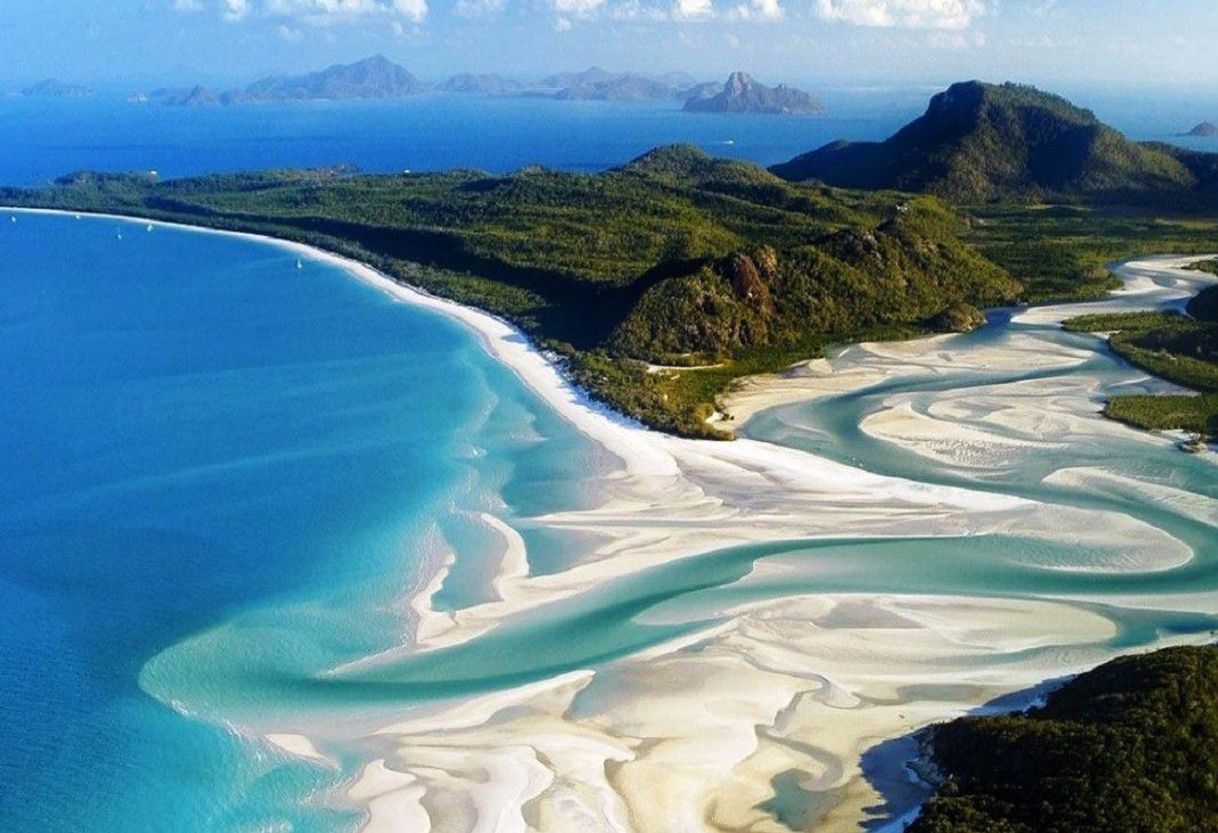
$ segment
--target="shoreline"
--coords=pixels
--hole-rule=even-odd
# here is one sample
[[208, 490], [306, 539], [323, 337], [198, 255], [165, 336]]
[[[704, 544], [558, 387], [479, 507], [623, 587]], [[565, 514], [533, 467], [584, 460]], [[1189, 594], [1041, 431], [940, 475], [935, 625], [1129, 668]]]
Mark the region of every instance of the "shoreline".
[[[532, 828], [563, 833], [579, 821], [604, 830], [740, 829], [778, 830], [759, 807], [775, 798], [774, 779], [791, 770], [804, 773], [809, 800], [826, 804], [820, 830], [852, 830], [878, 795], [860, 767], [863, 752], [920, 726], [952, 717], [997, 696], [1091, 664], [1115, 632], [1114, 623], [1089, 608], [1053, 598], [983, 598], [965, 595], [798, 593], [723, 609], [724, 624], [587, 670], [465, 699], [386, 723], [371, 733], [382, 756], [367, 762], [347, 796], [369, 814], [364, 830], [386, 831], [449, 806], [503, 831]], [[532, 577], [517, 542], [505, 533], [504, 566], [492, 582], [500, 598], [453, 613], [437, 612], [429, 602], [443, 575], [421, 576], [420, 590], [407, 600], [416, 617], [414, 639], [399, 650], [360, 663], [392, 661], [393, 655], [455, 646], [545, 605], [652, 566], [738, 544], [835, 537], [962, 536], [1017, 532], [1051, 539], [1058, 528], [1095, 517], [1020, 498], [878, 475], [783, 446], [752, 440], [688, 440], [653, 432], [602, 406], [571, 384], [526, 337], [505, 320], [396, 282], [366, 264], [301, 243], [260, 235], [127, 216], [46, 209], [4, 209], [17, 212], [98, 218], [249, 239], [327, 264], [401, 301], [433, 310], [474, 331], [483, 348], [564, 419], [623, 462], [604, 482], [601, 506], [536, 518], [545, 525], [588, 533], [601, 542], [587, 558], [556, 574]], [[350, 738], [317, 736], [297, 726], [264, 734], [279, 749], [311, 759]], [[1129, 519], [1114, 515], [1095, 540], [1133, 542], [1148, 551], [1176, 541]], [[765, 562], [753, 566], [749, 580], [780, 578], [795, 565]], [[1086, 568], [1133, 572], [1154, 566], [1136, 559]]]

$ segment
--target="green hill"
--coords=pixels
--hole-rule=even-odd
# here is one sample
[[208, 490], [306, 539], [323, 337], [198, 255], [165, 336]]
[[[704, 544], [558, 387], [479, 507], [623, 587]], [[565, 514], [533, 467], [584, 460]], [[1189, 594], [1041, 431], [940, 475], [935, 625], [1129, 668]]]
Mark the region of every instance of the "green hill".
[[[980, 307], [1009, 302], [1020, 292], [1018, 283], [958, 239], [964, 221], [933, 197], [906, 200], [884, 193], [857, 193], [793, 185], [750, 163], [711, 158], [689, 145], [655, 150], [622, 167], [592, 176], [532, 168], [502, 177], [469, 170], [417, 175], [356, 175], [342, 169], [225, 175], [159, 182], [144, 176], [73, 174], [48, 189], [0, 191], [3, 202], [150, 216], [301, 240], [359, 258], [400, 280], [508, 317], [542, 344], [568, 357], [572, 374], [604, 399], [659, 428], [699, 436], [713, 433], [703, 420], [713, 411], [716, 391], [742, 373], [773, 369], [813, 354], [826, 343], [888, 333], [920, 331], [960, 317], [944, 313], [962, 303]], [[649, 373], [643, 363], [719, 365], [702, 376]]]
[[1212, 647], [1166, 649], [1149, 655], [1120, 658], [1082, 675], [1051, 695], [1043, 708], [1011, 716], [964, 718], [932, 729], [930, 735], [934, 761], [945, 779], [907, 833], [1188, 833], [1218, 830], [1218, 650]]
[[1187, 151], [1162, 144], [1135, 143], [1097, 119], [1094, 114], [1063, 99], [1028, 86], [1011, 84], [993, 85], [975, 81], [959, 83], [932, 98], [926, 113], [881, 143], [835, 142], [770, 169], [789, 181], [816, 180], [839, 187], [929, 192], [955, 202], [970, 203], [1016, 199], [1073, 198], [1111, 202], [1160, 202], [1186, 195], [1191, 199], [1208, 194], [1217, 179], [1218, 155]]

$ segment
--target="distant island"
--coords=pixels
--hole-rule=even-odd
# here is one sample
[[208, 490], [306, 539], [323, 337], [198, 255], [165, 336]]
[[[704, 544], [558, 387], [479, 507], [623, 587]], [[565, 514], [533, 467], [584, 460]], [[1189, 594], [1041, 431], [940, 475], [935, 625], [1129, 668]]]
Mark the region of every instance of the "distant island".
[[47, 98], [80, 99], [93, 97], [95, 93], [92, 89], [80, 85], [65, 83], [52, 78], [24, 88], [20, 91], [22, 96], [32, 98]]
[[1190, 130], [1182, 135], [1189, 137], [1195, 137], [1206, 138], [1218, 136], [1218, 126], [1211, 122], [1205, 121], [1195, 126]]
[[172, 106], [205, 107], [259, 103], [328, 100], [392, 100], [430, 93], [600, 101], [680, 101], [689, 112], [751, 113], [818, 113], [824, 110], [810, 94], [785, 86], [765, 87], [743, 72], [734, 72], [725, 85], [700, 81], [683, 72], [672, 72], [656, 75], [628, 72], [613, 72], [596, 66], [580, 72], [554, 74], [531, 84], [492, 73], [460, 73], [438, 84], [427, 83], [380, 54], [355, 63], [335, 65], [318, 72], [295, 76], [269, 76], [240, 89], [217, 91], [201, 85], [136, 92], [126, 99], [133, 104], [159, 103]]
[[781, 84], [773, 88], [762, 85], [745, 72], [737, 71], [731, 74], [724, 86], [716, 91], [704, 87], [686, 100], [684, 109], [690, 112], [791, 114], [824, 112], [824, 106], [811, 95], [803, 91]]
[[545, 78], [533, 88], [524, 90], [523, 95], [567, 100], [637, 101], [682, 99], [699, 84], [694, 78], [684, 73], [671, 73], [655, 76], [632, 73], [615, 73], [596, 67], [581, 72], [559, 74]]
[[209, 106], [264, 102], [324, 100], [398, 99], [433, 90], [432, 86], [420, 80], [403, 68], [382, 56], [378, 55], [353, 64], [335, 65], [318, 72], [295, 76], [269, 76], [240, 89], [215, 92], [203, 86], [176, 89], [162, 88], [142, 96], [138, 93], [130, 99], [137, 102], [154, 101], [177, 106]]
[[492, 73], [477, 74], [473, 73], [463, 73], [453, 76], [439, 86], [441, 92], [463, 94], [474, 94], [490, 96], [506, 96], [518, 94], [524, 90], [524, 85], [517, 81]]

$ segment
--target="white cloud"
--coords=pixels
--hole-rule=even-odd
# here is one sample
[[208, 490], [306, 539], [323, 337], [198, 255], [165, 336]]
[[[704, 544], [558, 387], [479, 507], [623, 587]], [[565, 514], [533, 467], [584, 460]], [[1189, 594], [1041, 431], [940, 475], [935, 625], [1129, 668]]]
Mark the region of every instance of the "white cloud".
[[399, 14], [416, 23], [420, 23], [426, 18], [428, 11], [427, 0], [395, 0], [394, 7]]
[[224, 0], [222, 14], [225, 20], [236, 22], [241, 20], [247, 16], [250, 10], [248, 0]]
[[[421, 24], [428, 14], [427, 0], [219, 0], [220, 15], [227, 21], [236, 22], [255, 15], [315, 26], [323, 26], [377, 16], [395, 18], [417, 24]], [[202, 9], [202, 0], [173, 0], [174, 8], [182, 12]]]
[[299, 29], [295, 29], [282, 23], [277, 29], [277, 35], [283, 40], [289, 42], [298, 42], [303, 39], [303, 34]]
[[553, 9], [560, 15], [585, 16], [591, 15], [604, 5], [604, 0], [552, 0]]
[[172, 8], [179, 13], [188, 14], [204, 11], [204, 6], [202, 0], [172, 0]]
[[779, 0], [750, 0], [750, 2], [738, 4], [732, 11], [730, 16], [735, 19], [748, 20], [782, 20], [785, 16], [785, 11]]
[[457, 0], [455, 7], [455, 13], [459, 16], [467, 18], [480, 19], [497, 17], [505, 11], [507, 4], [506, 0]]
[[675, 0], [672, 13], [674, 18], [678, 20], [705, 20], [714, 16], [715, 11], [711, 0]]
[[816, 13], [822, 19], [833, 22], [842, 22], [861, 26], [956, 30], [968, 28], [975, 18], [986, 12], [982, 0], [817, 0]]

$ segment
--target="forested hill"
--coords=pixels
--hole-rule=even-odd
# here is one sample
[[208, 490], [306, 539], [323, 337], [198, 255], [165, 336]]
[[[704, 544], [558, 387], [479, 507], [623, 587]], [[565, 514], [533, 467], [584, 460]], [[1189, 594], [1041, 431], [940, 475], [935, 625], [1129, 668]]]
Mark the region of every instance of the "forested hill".
[[934, 760], [946, 778], [908, 833], [1192, 833], [1218, 830], [1218, 647], [1170, 648], [1148, 655], [1120, 658], [1077, 678], [1049, 697], [1046, 707], [1020, 715], [960, 719], [931, 730]]
[[[938, 200], [795, 186], [752, 164], [712, 158], [688, 145], [655, 150], [621, 168], [592, 176], [532, 168], [502, 177], [469, 170], [419, 175], [357, 175], [341, 170], [225, 175], [161, 182], [147, 176], [77, 173], [46, 189], [2, 191], [3, 203], [109, 211], [268, 233], [312, 243], [372, 262], [395, 278], [507, 316], [543, 344], [569, 356], [575, 376], [611, 403], [659, 428], [694, 435], [709, 435], [714, 392], [737, 374], [769, 369], [813, 354], [826, 343], [888, 332], [915, 332], [937, 323], [976, 320], [959, 307], [996, 305], [1016, 298], [1020, 285], [957, 238], [964, 223]], [[647, 373], [639, 360], [665, 364], [719, 364], [718, 376]]]
[[834, 142], [770, 169], [789, 181], [815, 180], [844, 188], [893, 189], [932, 193], [958, 203], [1055, 198], [1113, 202], [1184, 205], [1218, 203], [1218, 155], [1194, 152], [1162, 144], [1133, 142], [1086, 110], [1059, 97], [1028, 86], [1012, 84], [993, 85], [975, 81], [956, 84], [932, 98], [926, 113], [883, 142]]

